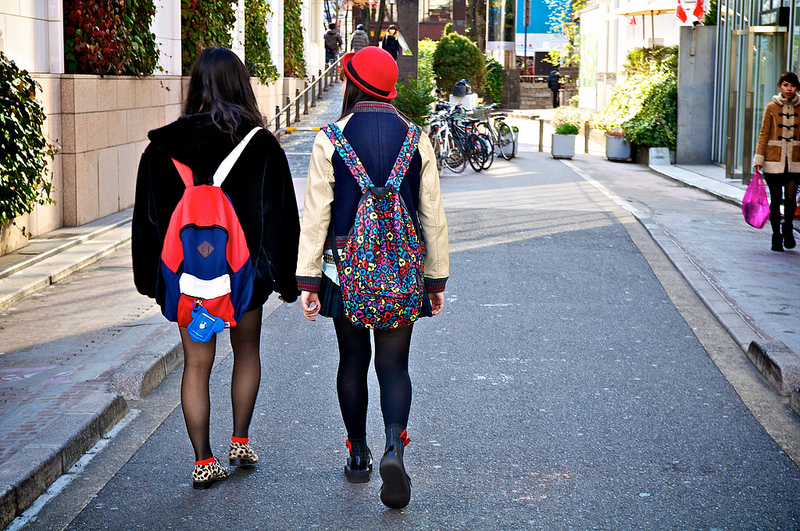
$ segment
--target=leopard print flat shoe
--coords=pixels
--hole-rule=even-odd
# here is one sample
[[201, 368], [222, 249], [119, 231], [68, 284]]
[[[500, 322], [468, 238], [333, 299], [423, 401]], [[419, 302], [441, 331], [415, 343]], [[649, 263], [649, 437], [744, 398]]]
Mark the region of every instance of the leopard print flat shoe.
[[228, 471], [215, 457], [208, 460], [196, 462], [192, 476], [194, 489], [207, 489], [215, 482], [227, 479], [229, 475]]
[[254, 466], [258, 461], [258, 455], [254, 452], [249, 443], [232, 442], [229, 448], [229, 462], [230, 466]]

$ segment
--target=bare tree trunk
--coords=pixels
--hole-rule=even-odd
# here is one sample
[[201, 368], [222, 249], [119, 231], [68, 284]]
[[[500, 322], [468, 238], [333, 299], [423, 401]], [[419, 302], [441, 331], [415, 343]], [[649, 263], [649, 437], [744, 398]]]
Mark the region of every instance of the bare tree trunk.
[[467, 36], [475, 43], [480, 50], [485, 52], [486, 40], [486, 0], [473, 0], [469, 2], [467, 13]]
[[378, 11], [378, 17], [376, 22], [376, 26], [375, 33], [373, 36], [373, 45], [379, 46], [381, 30], [384, 22], [385, 17], [386, 7], [385, 0], [380, 0]]

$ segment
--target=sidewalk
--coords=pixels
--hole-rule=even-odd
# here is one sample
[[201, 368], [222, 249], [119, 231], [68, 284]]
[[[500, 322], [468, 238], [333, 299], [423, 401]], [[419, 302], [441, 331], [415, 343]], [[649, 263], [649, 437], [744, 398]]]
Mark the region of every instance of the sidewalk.
[[[131, 209], [81, 227], [60, 229], [32, 240], [28, 247], [0, 258], [0, 529], [20, 514], [128, 411], [128, 401], [143, 397], [182, 362], [182, 351], [175, 325], [165, 322], [154, 302], [136, 293], [131, 279], [129, 246]], [[746, 186], [726, 179], [722, 168], [712, 165], [691, 166], [655, 166], [650, 168], [664, 176], [703, 190], [724, 201], [740, 204]], [[296, 175], [298, 201], [302, 201], [303, 170], [310, 148], [291, 136], [282, 140]], [[299, 125], [316, 126], [337, 118], [339, 96], [329, 97]], [[326, 94], [338, 93], [338, 85]]]

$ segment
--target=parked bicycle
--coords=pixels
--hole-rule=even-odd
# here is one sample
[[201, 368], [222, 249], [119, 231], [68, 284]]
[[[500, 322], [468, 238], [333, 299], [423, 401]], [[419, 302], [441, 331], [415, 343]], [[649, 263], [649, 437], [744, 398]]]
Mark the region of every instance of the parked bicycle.
[[505, 160], [509, 160], [516, 155], [517, 145], [516, 139], [512, 129], [505, 121], [506, 114], [501, 112], [493, 112], [491, 111], [499, 106], [495, 103], [490, 105], [475, 108], [483, 114], [483, 118], [477, 125], [478, 131], [491, 138], [494, 153], [499, 153]]

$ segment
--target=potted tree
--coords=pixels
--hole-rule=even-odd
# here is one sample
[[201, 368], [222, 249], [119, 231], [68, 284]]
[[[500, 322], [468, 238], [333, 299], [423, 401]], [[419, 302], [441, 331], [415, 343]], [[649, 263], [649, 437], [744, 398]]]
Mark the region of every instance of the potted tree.
[[578, 108], [567, 106], [556, 108], [551, 124], [554, 129], [551, 144], [551, 153], [553, 158], [562, 159], [570, 159], [574, 156], [575, 150], [575, 138], [579, 131], [579, 127], [584, 123], [583, 114]]
[[631, 150], [630, 141], [626, 138], [622, 129], [618, 128], [614, 128], [613, 130], [605, 132], [605, 150], [607, 159], [611, 161], [628, 161], [631, 157]]

